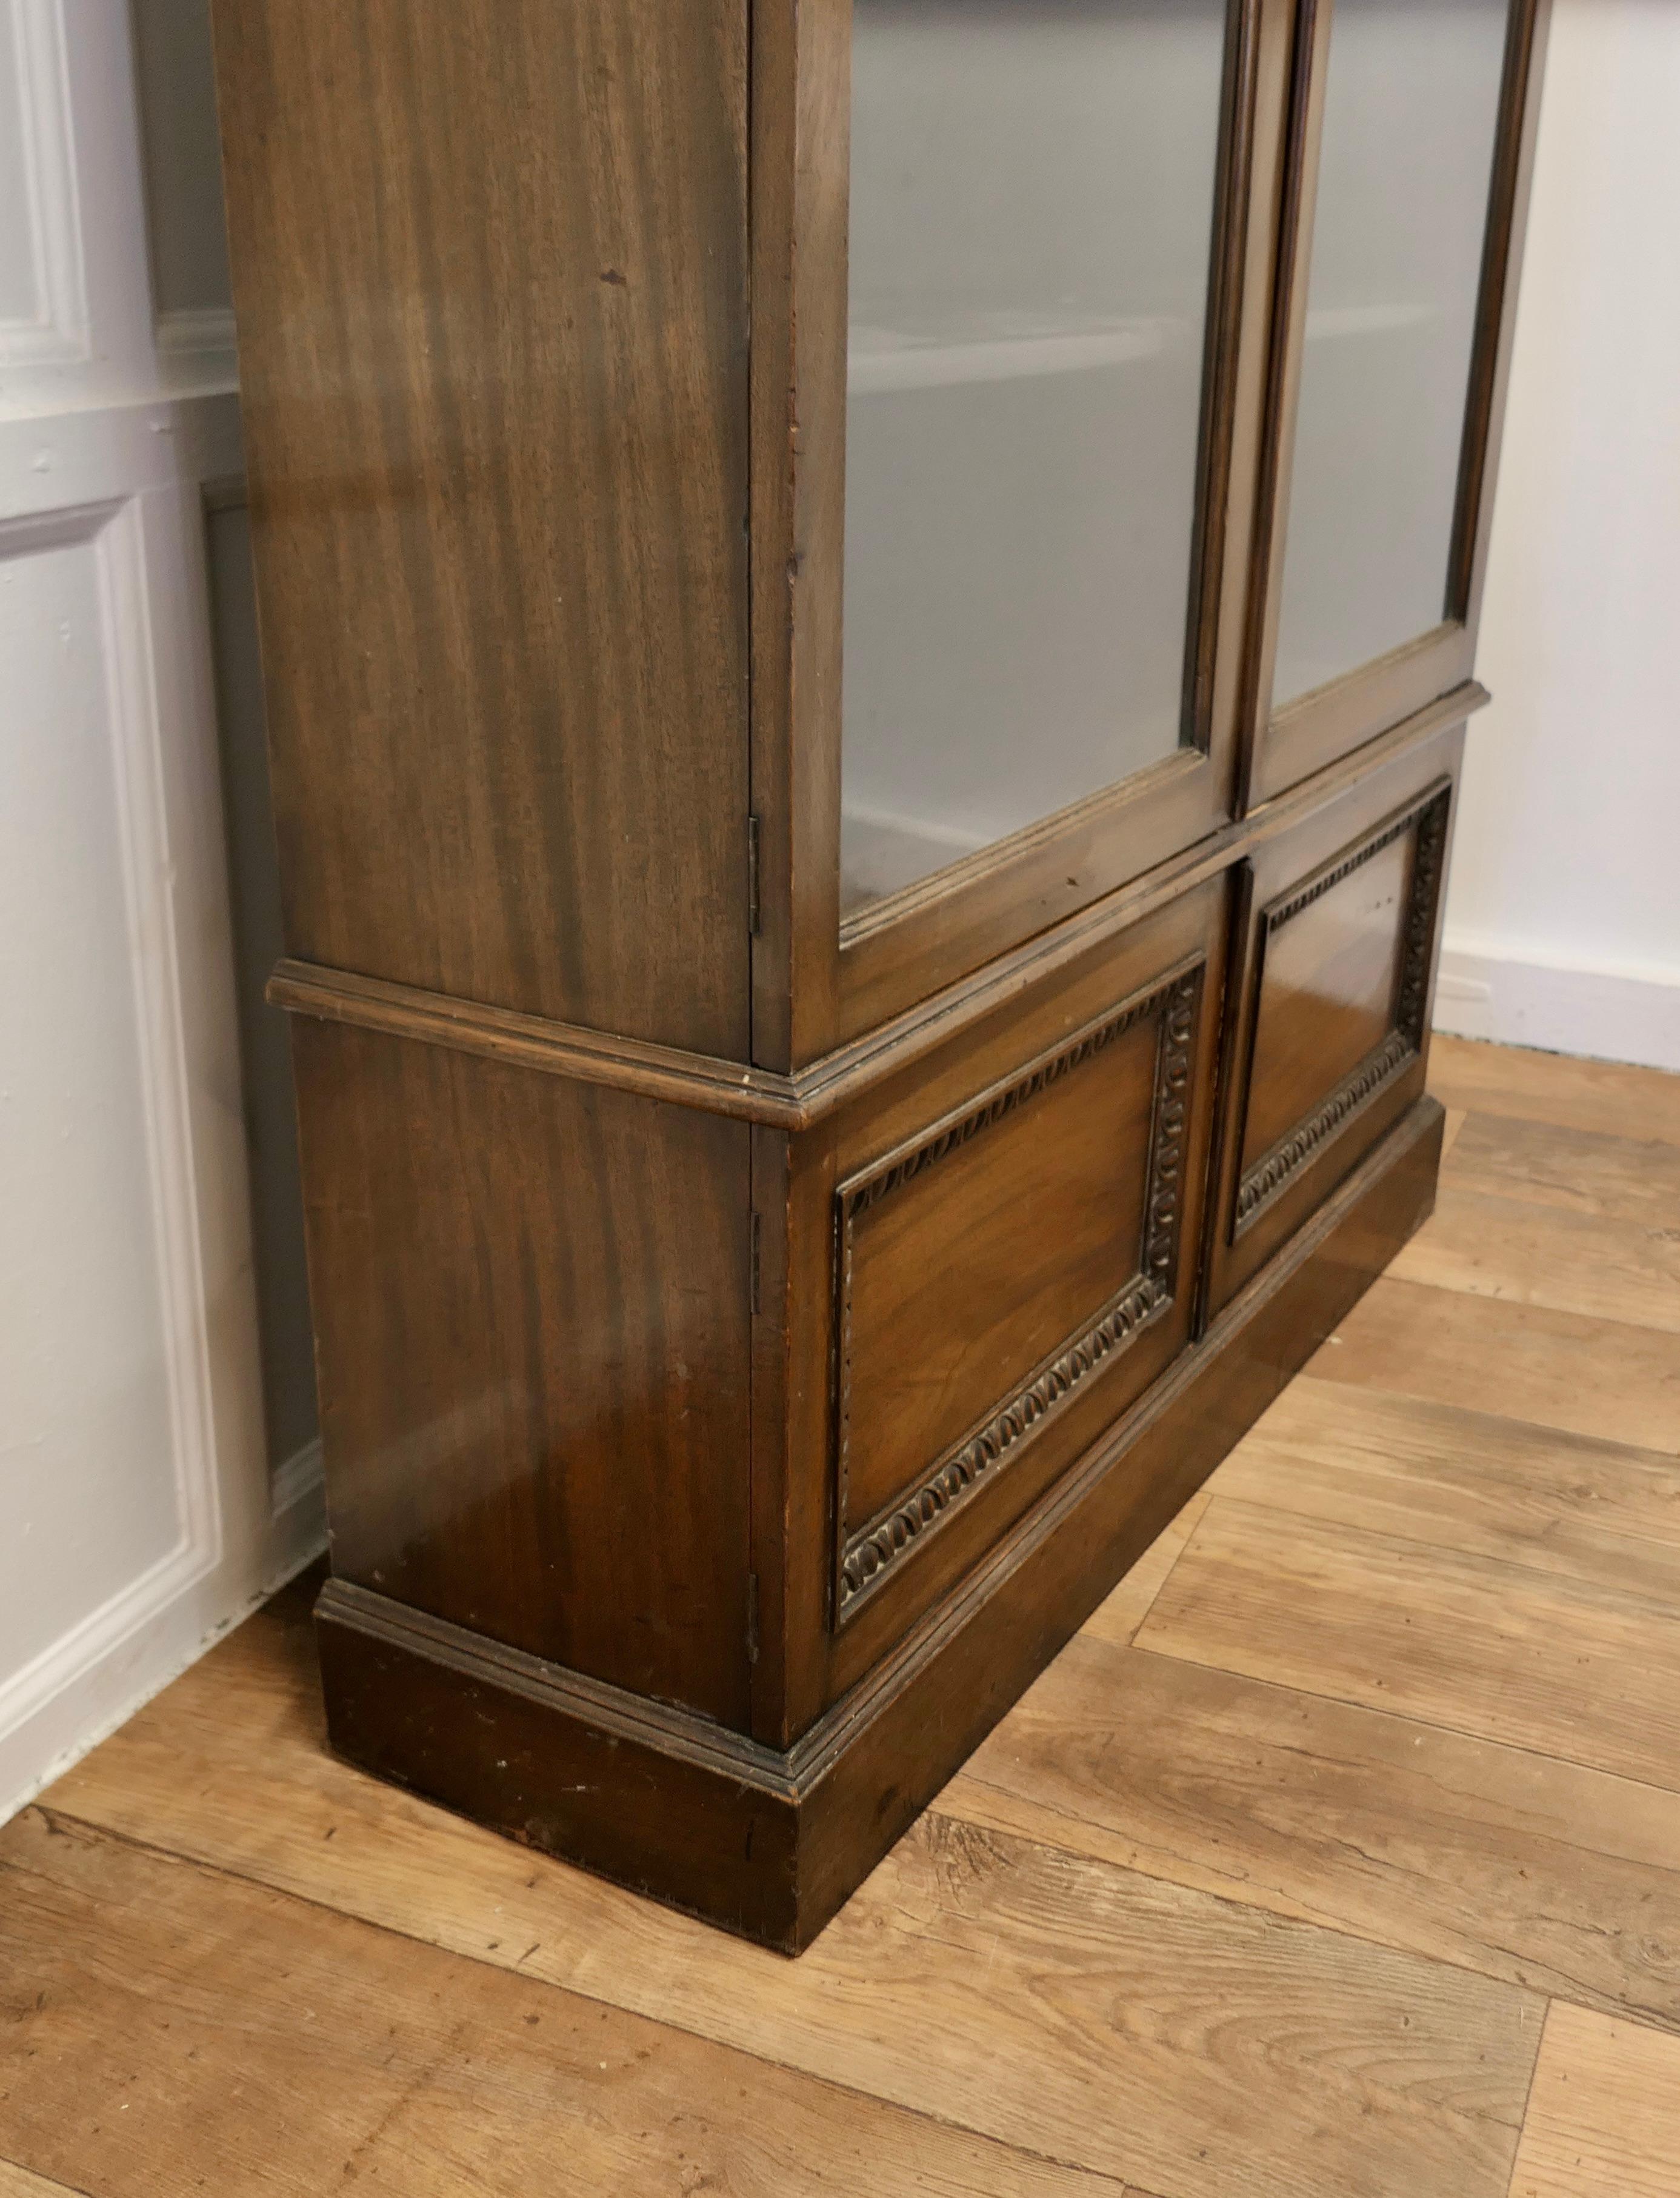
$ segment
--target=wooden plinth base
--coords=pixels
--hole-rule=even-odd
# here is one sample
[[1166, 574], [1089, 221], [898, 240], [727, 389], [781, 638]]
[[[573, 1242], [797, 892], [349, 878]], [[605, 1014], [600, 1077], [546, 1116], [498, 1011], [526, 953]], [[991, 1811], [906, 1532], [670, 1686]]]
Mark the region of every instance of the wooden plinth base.
[[1136, 1408], [1067, 1473], [978, 1570], [880, 1666], [784, 1755], [695, 1718], [590, 1681], [350, 1585], [329, 1580], [316, 1608], [331, 1742], [349, 1759], [503, 1833], [789, 1953], [802, 1950], [1334, 1328], [1432, 1209], [1441, 1143], [1442, 1109], [1421, 1100], [1296, 1238], [1257, 1276]]

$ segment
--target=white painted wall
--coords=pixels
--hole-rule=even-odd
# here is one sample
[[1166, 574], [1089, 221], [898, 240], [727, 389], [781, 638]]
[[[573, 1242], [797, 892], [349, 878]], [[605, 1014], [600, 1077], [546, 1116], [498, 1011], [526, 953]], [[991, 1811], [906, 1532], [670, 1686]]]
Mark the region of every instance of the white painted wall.
[[1479, 668], [1496, 701], [1472, 727], [1445, 935], [1438, 1025], [1468, 1034], [1680, 1069], [1680, 8], [1671, 0], [1556, 0]]
[[[240, 477], [241, 462], [202, 0], [137, 0], [138, 41], [122, 0], [0, 0], [0, 1818], [321, 1544], [323, 1518], [308, 1363], [298, 1364], [301, 1292], [288, 1084], [257, 997], [259, 961], [271, 957], [272, 892]], [[255, 1232], [247, 1119], [259, 1125]], [[265, 1393], [257, 1276], [271, 1347]]]

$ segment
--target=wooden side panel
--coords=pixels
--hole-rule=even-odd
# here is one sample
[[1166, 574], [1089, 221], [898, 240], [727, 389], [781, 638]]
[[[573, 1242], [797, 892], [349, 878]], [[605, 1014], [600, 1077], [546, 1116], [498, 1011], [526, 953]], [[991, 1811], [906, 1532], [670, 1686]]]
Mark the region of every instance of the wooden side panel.
[[333, 1555], [337, 1576], [584, 1674], [741, 1724], [748, 1700], [749, 1125], [376, 1033], [299, 1019], [294, 1032]]
[[716, 1055], [745, 1057], [748, 1037], [747, 654], [747, 341], [745, 0], [221, 0], [215, 22], [243, 400], [288, 950], [299, 957]]
[[1229, 1023], [1218, 1183], [1212, 1227], [1210, 1303], [1216, 1311], [1271, 1254], [1421, 1093], [1461, 730], [1457, 728], [1369, 778], [1258, 851], [1251, 862]]

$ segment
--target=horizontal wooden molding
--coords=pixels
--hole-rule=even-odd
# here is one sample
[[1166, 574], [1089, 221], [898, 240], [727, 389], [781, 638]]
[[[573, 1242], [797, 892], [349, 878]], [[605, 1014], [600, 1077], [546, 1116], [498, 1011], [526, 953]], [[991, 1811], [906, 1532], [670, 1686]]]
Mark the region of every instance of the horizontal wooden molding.
[[1106, 939], [1210, 879], [1385, 763], [1473, 714], [1491, 698], [1471, 680], [1247, 817], [1229, 823], [1166, 864], [828, 1055], [788, 1075], [292, 958], [282, 960], [269, 983], [269, 1000], [290, 1011], [703, 1109], [793, 1132], [811, 1127], [884, 1078], [897, 1073], [1068, 965]]
[[266, 990], [269, 1001], [292, 1012], [433, 1044], [508, 1063], [702, 1108], [738, 1119], [792, 1129], [802, 1126], [807, 1116], [793, 1080], [770, 1072], [408, 986], [286, 958], [278, 964]]

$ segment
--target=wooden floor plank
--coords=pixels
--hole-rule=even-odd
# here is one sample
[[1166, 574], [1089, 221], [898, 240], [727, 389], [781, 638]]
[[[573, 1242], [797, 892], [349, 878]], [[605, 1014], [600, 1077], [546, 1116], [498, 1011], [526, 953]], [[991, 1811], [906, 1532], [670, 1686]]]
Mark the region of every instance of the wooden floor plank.
[[0, 2158], [0, 2198], [86, 2198], [86, 2194], [75, 2192], [70, 2186], [38, 2176], [9, 2160]]
[[1543, 2003], [1520, 1990], [936, 1814], [922, 1819], [800, 1962], [790, 1964], [529, 1853], [339, 1765], [323, 1752], [305, 1635], [259, 1619], [232, 1637], [51, 1791], [51, 1805], [412, 1933], [1014, 2143], [1177, 2198], [1346, 2198], [1347, 2192], [1503, 2198]]
[[1601, 1438], [1667, 1455], [1680, 1455], [1680, 1347], [1668, 1333], [1530, 1305], [1514, 1305], [1384, 1276], [1361, 1300], [1305, 1369], [1313, 1377], [1465, 1408], [1527, 1423]]
[[1145, 1553], [1134, 1564], [1087, 1625], [1096, 1627], [1107, 1639], [1128, 1641], [1142, 1623], [1193, 1532], [1212, 1494], [1212, 1486], [1204, 1486], [1189, 1501]]
[[1680, 2198], [1680, 2040], [1564, 2005], [1551, 2009], [1509, 2198]]
[[1491, 1977], [1680, 2029], [1680, 1798], [1573, 1765], [1084, 1636], [1070, 1645], [939, 1800], [939, 1810], [1270, 1910], [1476, 1969]]
[[1668, 1229], [1680, 1228], [1680, 1143], [1634, 1140], [1504, 1116], [1479, 1114], [1465, 1116], [1443, 1167], [1443, 1186], [1450, 1194], [1463, 1190], [1515, 1199], [1604, 1219], [1644, 1223], [1660, 1216]]
[[1303, 1691], [1369, 1706], [1667, 1788], [1680, 1779], [1680, 1630], [1670, 1608], [1650, 1598], [1430, 1544], [1320, 1521], [1218, 1495], [1136, 1637], [1138, 1646]]
[[1444, 1179], [1435, 1213], [1392, 1262], [1386, 1273], [1399, 1280], [1680, 1334], [1680, 1207], [1654, 1200], [1641, 1219], [1616, 1218], [1469, 1189], [1456, 1180]]
[[180, 2192], [317, 2194], [346, 2184], [402, 2198], [524, 2198], [530, 2191], [808, 2193], [869, 2189], [1051, 2198], [1124, 2198], [1116, 2182], [1058, 2166], [595, 2002], [54, 1818], [37, 1808], [0, 1833], [1, 2097], [8, 2149], [106, 2198], [176, 2198]]
[[1428, 1087], [1447, 1107], [1522, 1118], [1640, 1141], [1656, 1139], [1680, 1146], [1680, 1077], [1659, 1070], [1590, 1061], [1436, 1035], [1431, 1040]]
[[1223, 1494], [1363, 1531], [1381, 1533], [1651, 1597], [1661, 1624], [1680, 1606], [1680, 1468], [1661, 1455], [1467, 1410], [1303, 1376], [1286, 1390], [1222, 1466], [1212, 1486]]

